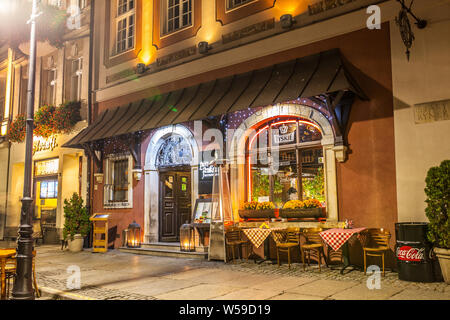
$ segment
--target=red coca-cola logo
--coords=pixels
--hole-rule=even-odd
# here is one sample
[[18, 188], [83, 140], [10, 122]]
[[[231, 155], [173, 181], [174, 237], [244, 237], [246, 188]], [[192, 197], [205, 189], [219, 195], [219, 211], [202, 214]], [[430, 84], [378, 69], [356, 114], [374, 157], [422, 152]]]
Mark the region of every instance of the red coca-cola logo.
[[419, 262], [424, 260], [424, 254], [425, 248], [416, 248], [408, 246], [397, 247], [397, 257], [399, 260], [408, 261]]

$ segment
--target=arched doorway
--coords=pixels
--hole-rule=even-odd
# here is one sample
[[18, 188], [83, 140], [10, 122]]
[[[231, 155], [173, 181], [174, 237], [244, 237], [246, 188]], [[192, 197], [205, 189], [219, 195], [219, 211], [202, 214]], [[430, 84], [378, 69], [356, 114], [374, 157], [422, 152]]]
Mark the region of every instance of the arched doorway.
[[145, 242], [174, 242], [179, 241], [179, 230], [181, 225], [191, 219], [192, 199], [196, 198], [197, 193], [195, 187], [198, 180], [198, 151], [197, 144], [190, 130], [181, 125], [163, 127], [154, 133], [147, 149], [144, 169], [145, 173], [145, 190], [144, 209], [146, 213], [145, 218]]

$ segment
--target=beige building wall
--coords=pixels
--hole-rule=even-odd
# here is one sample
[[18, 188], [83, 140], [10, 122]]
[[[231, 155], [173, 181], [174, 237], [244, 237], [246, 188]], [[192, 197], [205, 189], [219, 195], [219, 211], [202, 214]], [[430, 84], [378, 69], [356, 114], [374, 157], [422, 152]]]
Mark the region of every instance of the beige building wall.
[[[426, 206], [424, 189], [426, 175], [429, 168], [440, 164], [443, 160], [450, 159], [450, 101], [446, 102], [446, 116], [443, 107], [439, 107], [440, 114], [426, 113], [429, 111], [433, 112], [432, 106], [426, 105], [419, 109], [414, 105], [445, 100], [450, 100], [450, 0], [428, 0], [416, 3], [414, 12], [419, 17], [428, 20], [428, 26], [420, 31], [414, 24], [413, 28], [415, 39], [411, 52], [411, 57], [408, 63], [405, 53], [406, 50], [401, 39], [398, 27], [391, 20], [391, 36], [394, 106], [396, 165], [398, 218], [399, 222], [418, 221], [428, 221], [424, 210]], [[433, 119], [424, 120], [431, 115]]]

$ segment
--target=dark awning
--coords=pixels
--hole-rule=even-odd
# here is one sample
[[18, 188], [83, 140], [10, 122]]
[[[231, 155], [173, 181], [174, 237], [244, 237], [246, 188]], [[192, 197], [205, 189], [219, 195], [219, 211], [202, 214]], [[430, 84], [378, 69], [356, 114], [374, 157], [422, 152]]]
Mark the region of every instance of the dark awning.
[[155, 96], [122, 106], [106, 110], [97, 117], [96, 121], [62, 146], [80, 148], [84, 143], [96, 141], [111, 137], [188, 121], [198, 120], [240, 110], [274, 104], [302, 98], [313, 97], [317, 95], [341, 91], [351, 91], [362, 99], [367, 99], [364, 94], [344, 65], [338, 48], [328, 51], [245, 73], [219, 79]]

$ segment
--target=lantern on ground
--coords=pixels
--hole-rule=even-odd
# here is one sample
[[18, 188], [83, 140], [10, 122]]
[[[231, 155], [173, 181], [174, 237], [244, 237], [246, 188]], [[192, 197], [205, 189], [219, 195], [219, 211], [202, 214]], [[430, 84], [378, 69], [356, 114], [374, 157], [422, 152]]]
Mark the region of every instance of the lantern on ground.
[[141, 230], [140, 225], [134, 221], [128, 226], [127, 233], [127, 247], [134, 248], [139, 248], [141, 245]]
[[183, 251], [190, 252], [195, 251], [195, 234], [193, 225], [189, 224], [187, 222], [181, 226], [180, 229], [180, 250]]

